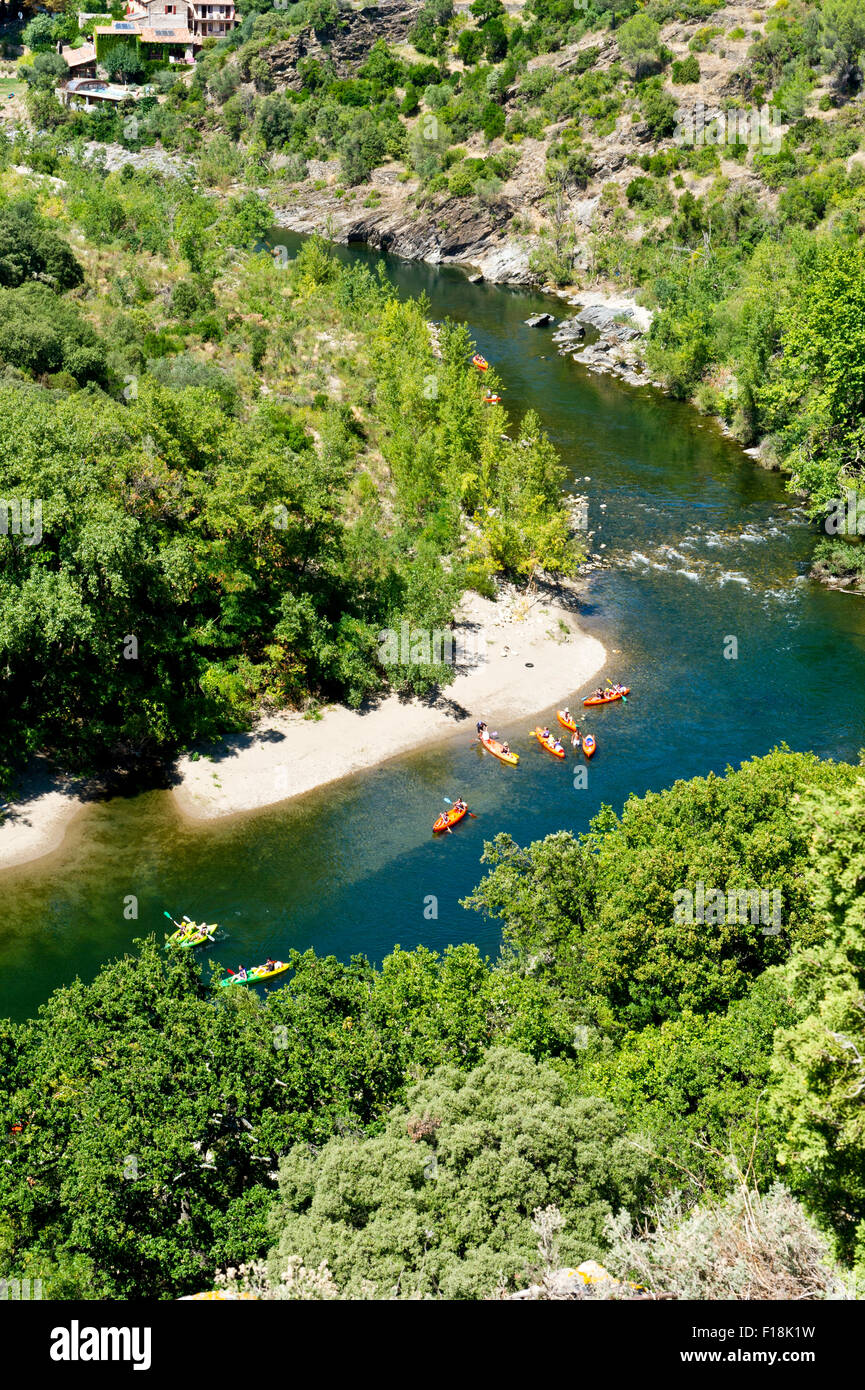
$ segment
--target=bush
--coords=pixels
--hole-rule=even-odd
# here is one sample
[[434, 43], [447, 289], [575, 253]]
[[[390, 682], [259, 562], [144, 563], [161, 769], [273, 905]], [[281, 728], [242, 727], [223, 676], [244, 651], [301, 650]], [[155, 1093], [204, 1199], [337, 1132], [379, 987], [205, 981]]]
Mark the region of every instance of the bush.
[[537, 1263], [537, 1241], [531, 1218], [537, 1209], [555, 1204], [567, 1222], [560, 1242], [562, 1261], [573, 1264], [603, 1254], [605, 1217], [644, 1201], [651, 1164], [631, 1142], [613, 1108], [598, 1099], [574, 1098], [555, 1069], [507, 1048], [493, 1048], [469, 1075], [444, 1066], [409, 1092], [407, 1104], [391, 1112], [382, 1135], [370, 1138], [336, 1137], [314, 1152], [308, 1145], [296, 1146], [280, 1165], [280, 1203], [273, 1221], [279, 1242], [270, 1259], [271, 1282], [276, 1286], [288, 1261], [299, 1256], [308, 1268], [326, 1261], [345, 1297], [356, 1297], [373, 1285], [377, 1297], [476, 1298], [491, 1294], [502, 1281], [512, 1286], [525, 1280]]
[[686, 84], [699, 82], [701, 74], [698, 59], [694, 54], [690, 54], [685, 60], [673, 62], [671, 76], [673, 84]]
[[612, 1243], [605, 1264], [620, 1277], [637, 1280], [653, 1292], [665, 1292], [683, 1300], [796, 1301], [845, 1297], [841, 1271], [831, 1269], [828, 1245], [784, 1186], [775, 1185], [764, 1196], [741, 1182], [724, 1202], [704, 1202], [690, 1211], [678, 1196], [670, 1198], [660, 1210], [654, 1228], [634, 1232], [626, 1213], [612, 1219], [607, 1227]]

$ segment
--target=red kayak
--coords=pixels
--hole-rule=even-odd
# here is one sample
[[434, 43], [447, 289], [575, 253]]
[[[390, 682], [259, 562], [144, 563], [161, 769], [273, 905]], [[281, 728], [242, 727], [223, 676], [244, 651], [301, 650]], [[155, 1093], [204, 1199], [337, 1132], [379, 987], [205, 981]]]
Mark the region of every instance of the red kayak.
[[583, 706], [595, 706], [615, 702], [630, 693], [630, 687], [623, 687], [621, 690], [610, 693], [602, 697], [594, 696], [583, 700]]
[[476, 354], [471, 358], [472, 365], [481, 371], [486, 371], [489, 365], [486, 359], [484, 359], [480, 354]]
[[466, 815], [468, 811], [467, 806], [461, 809], [454, 807], [449, 808], [439, 816], [433, 826], [433, 832], [438, 833], [445, 832], [461, 821]]
[[583, 737], [582, 744], [583, 751], [586, 757], [590, 758], [594, 755], [597, 746], [594, 737], [588, 734]]

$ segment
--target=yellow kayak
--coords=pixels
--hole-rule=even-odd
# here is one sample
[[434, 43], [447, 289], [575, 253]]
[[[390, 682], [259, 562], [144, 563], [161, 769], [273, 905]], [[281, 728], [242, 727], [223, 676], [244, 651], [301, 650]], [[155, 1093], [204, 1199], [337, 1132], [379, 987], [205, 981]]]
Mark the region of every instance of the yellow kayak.
[[221, 987], [225, 987], [237, 984], [257, 984], [265, 982], [287, 971], [290, 967], [288, 963], [276, 961], [272, 967], [268, 968], [264, 965], [253, 967], [242, 978], [235, 974], [223, 979], [219, 982]]
[[191, 938], [198, 938], [205, 939], [214, 933], [217, 929], [218, 924], [201, 924], [188, 922], [167, 937], [168, 944], [182, 945]]

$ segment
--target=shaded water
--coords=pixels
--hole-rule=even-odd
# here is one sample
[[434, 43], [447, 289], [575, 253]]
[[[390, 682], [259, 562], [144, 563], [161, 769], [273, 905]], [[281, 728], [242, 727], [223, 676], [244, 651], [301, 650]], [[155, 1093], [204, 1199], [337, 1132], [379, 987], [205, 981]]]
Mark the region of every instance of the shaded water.
[[[583, 724], [599, 738], [586, 789], [574, 789], [573, 762], [556, 763], [526, 736], [530, 720], [505, 732], [522, 756], [518, 769], [505, 768], [476, 749], [468, 734], [260, 813], [193, 829], [178, 819], [169, 793], [155, 792], [98, 806], [80, 820], [56, 855], [1, 875], [0, 1014], [25, 1017], [58, 985], [94, 972], [141, 935], [167, 927], [162, 909], [222, 923], [231, 939], [210, 954], [232, 967], [307, 946], [345, 958], [360, 951], [379, 961], [397, 942], [407, 948], [472, 940], [493, 956], [499, 947], [497, 927], [458, 906], [479, 878], [483, 840], [504, 829], [525, 842], [561, 828], [583, 830], [603, 801], [619, 809], [625, 798], [765, 752], [779, 742], [854, 762], [865, 739], [865, 603], [821, 588], [805, 578], [813, 538], [779, 477], [764, 472], [690, 409], [651, 391], [593, 375], [556, 353], [547, 330], [529, 330], [522, 320], [542, 308], [564, 317], [566, 307], [533, 294], [469, 282], [456, 270], [388, 259], [387, 270], [402, 292], [429, 296], [431, 317], [464, 319], [506, 384], [505, 403], [514, 418], [533, 406], [561, 452], [577, 489], [590, 495], [589, 522], [613, 567], [594, 576], [587, 595], [583, 624], [608, 646], [607, 675], [632, 684], [630, 701], [593, 712]], [[444, 797], [464, 792], [479, 816], [438, 841], [429, 832]], [[128, 894], [138, 897], [138, 921], [123, 918]], [[342, 248], [344, 258], [380, 259], [363, 248]], [[725, 640], [738, 640], [738, 660], [724, 659]], [[429, 896], [436, 898], [438, 918], [429, 917]]]

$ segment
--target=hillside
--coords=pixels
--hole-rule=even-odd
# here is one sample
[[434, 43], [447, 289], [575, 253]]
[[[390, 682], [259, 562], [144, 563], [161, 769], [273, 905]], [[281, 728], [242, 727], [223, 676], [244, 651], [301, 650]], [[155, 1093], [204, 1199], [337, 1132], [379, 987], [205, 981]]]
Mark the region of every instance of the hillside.
[[151, 71], [152, 88], [137, 89], [124, 107], [83, 113], [62, 105], [51, 88], [65, 77], [48, 53], [20, 60], [43, 167], [72, 140], [105, 147], [111, 161], [193, 173], [214, 196], [257, 188], [281, 226], [390, 249], [404, 256], [456, 261], [495, 281], [549, 283], [571, 299], [589, 290], [637, 297], [655, 316], [647, 341], [607, 341], [590, 365], [658, 383], [713, 415], [768, 466], [785, 468], [824, 528], [814, 573], [831, 583], [865, 588], [865, 568], [856, 525], [831, 519], [862, 471], [859, 423], [865, 401], [862, 226], [865, 171], [862, 59], [865, 19], [857, 0], [755, 0], [750, 4], [687, 0], [589, 0], [575, 7], [560, 0], [531, 0], [524, 6], [481, 0], [455, 8], [450, 0], [358, 6], [313, 0], [270, 8], [265, 0], [246, 0], [240, 25], [221, 39], [206, 38], [191, 72]]

